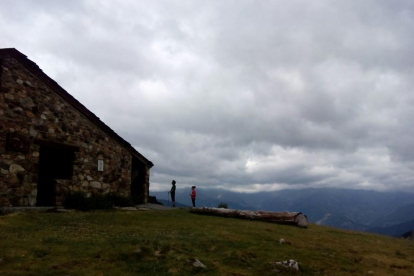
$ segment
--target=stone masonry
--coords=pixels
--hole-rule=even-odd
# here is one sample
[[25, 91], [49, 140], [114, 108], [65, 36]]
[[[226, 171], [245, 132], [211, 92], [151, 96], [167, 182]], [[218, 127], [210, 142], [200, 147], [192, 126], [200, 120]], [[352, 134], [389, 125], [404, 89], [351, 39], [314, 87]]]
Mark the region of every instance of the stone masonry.
[[[125, 196], [130, 196], [132, 154], [89, 120], [80, 112], [41, 81], [14, 58], [7, 57], [0, 60], [0, 202], [0, 206], [36, 206], [39, 154], [40, 145], [36, 141], [49, 141], [76, 147], [72, 179], [56, 180], [56, 205], [61, 205], [65, 194], [69, 191], [82, 191], [87, 194], [115, 192]], [[146, 166], [145, 200], [148, 198], [149, 180], [149, 166]], [[104, 171], [100, 172], [97, 168], [98, 160], [104, 160]]]

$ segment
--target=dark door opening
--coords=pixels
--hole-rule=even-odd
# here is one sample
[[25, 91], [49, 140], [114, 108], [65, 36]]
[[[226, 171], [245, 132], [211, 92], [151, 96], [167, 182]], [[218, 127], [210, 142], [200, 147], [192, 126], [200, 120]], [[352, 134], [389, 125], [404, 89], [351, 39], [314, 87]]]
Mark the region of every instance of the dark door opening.
[[131, 197], [135, 200], [140, 203], [143, 203], [145, 200], [145, 188], [146, 172], [146, 168], [144, 164], [137, 158], [136, 157], [132, 157], [131, 179]]
[[56, 203], [56, 190], [55, 179], [71, 179], [73, 173], [74, 151], [69, 149], [41, 145], [40, 148], [39, 164], [37, 194], [37, 206], [54, 206]]

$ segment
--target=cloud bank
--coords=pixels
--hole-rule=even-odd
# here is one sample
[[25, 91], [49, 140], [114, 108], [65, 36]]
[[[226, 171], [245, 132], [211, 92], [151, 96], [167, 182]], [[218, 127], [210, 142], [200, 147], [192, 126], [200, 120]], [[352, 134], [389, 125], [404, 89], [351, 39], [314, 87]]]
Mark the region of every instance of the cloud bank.
[[168, 189], [172, 178], [181, 186], [193, 185], [241, 191], [263, 191], [287, 188], [322, 187], [358, 188], [381, 190], [414, 190], [414, 131], [412, 126], [414, 99], [414, 4], [410, 1], [262, 1], [75, 1], [6, 1], [0, 1], [0, 47], [15, 47], [37, 63], [44, 71], [155, 164], [151, 172], [151, 190]]

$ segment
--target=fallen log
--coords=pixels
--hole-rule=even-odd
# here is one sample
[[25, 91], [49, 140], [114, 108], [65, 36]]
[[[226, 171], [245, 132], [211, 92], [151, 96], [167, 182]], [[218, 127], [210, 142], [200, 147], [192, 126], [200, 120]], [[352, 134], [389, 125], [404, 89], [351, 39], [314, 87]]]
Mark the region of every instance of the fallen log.
[[190, 212], [198, 214], [214, 215], [219, 216], [245, 219], [254, 220], [258, 220], [267, 222], [289, 224], [293, 224], [302, 227], [307, 227], [308, 220], [306, 215], [300, 212], [277, 212], [255, 211], [242, 210], [219, 208], [211, 208], [204, 207], [200, 208], [191, 208]]

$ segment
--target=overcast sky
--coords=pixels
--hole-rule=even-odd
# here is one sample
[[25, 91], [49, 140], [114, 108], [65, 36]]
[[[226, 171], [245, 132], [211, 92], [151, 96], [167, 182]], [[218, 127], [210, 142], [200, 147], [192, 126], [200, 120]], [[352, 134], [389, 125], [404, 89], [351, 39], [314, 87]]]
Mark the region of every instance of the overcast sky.
[[414, 190], [414, 1], [331, 1], [224, 1], [135, 1], [46, 1], [0, 0], [0, 48], [14, 47], [34, 61], [52, 78], [155, 164], [151, 171], [151, 190], [168, 189], [173, 178], [179, 187], [194, 185], [205, 188], [222, 188], [238, 191], [265, 191], [285, 188], [326, 187], [356, 188], [382, 190]]

